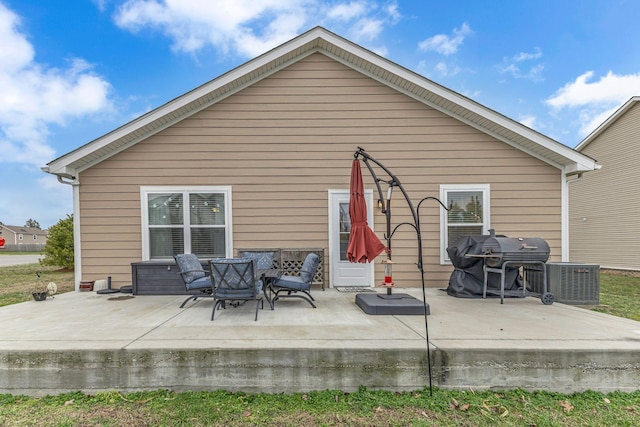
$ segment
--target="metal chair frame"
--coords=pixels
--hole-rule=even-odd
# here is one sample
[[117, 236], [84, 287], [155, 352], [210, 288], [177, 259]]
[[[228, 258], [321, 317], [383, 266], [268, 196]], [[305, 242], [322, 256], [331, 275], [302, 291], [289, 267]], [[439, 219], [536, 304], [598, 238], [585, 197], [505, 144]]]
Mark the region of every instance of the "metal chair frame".
[[[193, 300], [195, 301], [199, 298], [213, 298], [213, 288], [212, 284], [210, 288], [205, 288], [199, 289], [200, 293], [192, 295], [185, 299], [180, 306], [180, 309], [184, 307], [188, 301]], [[179, 271], [178, 273], [181, 277], [185, 284], [186, 289], [188, 290], [188, 283], [186, 279], [186, 275], [192, 273], [196, 273], [203, 272], [205, 275], [205, 277], [209, 277], [210, 282], [210, 272], [203, 268], [200, 270], [188, 270], [182, 271], [180, 268], [180, 264], [178, 260], [178, 254], [174, 258], [178, 267]]]
[[255, 288], [259, 281], [256, 277], [255, 271], [255, 264], [253, 260], [246, 258], [240, 258], [238, 259], [213, 259], [209, 261], [210, 268], [213, 287], [214, 306], [212, 312], [211, 319], [213, 322], [216, 309], [221, 308], [226, 308], [226, 303], [229, 302], [231, 306], [237, 307], [249, 301], [256, 300], [255, 319], [257, 322], [258, 314], [258, 308], [264, 305], [263, 295]]

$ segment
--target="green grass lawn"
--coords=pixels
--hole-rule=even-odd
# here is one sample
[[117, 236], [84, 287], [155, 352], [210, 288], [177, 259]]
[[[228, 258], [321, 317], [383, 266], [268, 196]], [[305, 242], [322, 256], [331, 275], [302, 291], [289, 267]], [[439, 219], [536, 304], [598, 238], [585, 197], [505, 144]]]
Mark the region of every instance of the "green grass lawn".
[[592, 310], [640, 321], [640, 277], [634, 277], [619, 275], [601, 274], [600, 305]]
[[[432, 397], [427, 389], [403, 393], [362, 389], [353, 393], [331, 390], [286, 394], [252, 394], [221, 391], [176, 393], [166, 390], [124, 394], [110, 392], [88, 395], [80, 392], [40, 398], [0, 394], [0, 427], [9, 426], [237, 426], [489, 426], [640, 426], [640, 382], [638, 391], [631, 393], [614, 393], [606, 394], [591, 392], [568, 394], [514, 390], [503, 392], [483, 391], [479, 392], [434, 389]], [[73, 272], [30, 264], [21, 266], [0, 268], [0, 306], [29, 300], [31, 290], [36, 281], [35, 271], [41, 270], [44, 282], [55, 281], [62, 292], [73, 289]], [[591, 309], [640, 321], [640, 278], [601, 274], [600, 306]]]
[[0, 395], [0, 425], [57, 426], [250, 426], [440, 426], [636, 426], [640, 425], [640, 392], [606, 394], [587, 392], [568, 395], [555, 393], [514, 390], [506, 392], [434, 390], [433, 396], [426, 390], [403, 393], [362, 389], [352, 393], [330, 390], [305, 393], [281, 394], [251, 394], [220, 391], [175, 393], [165, 390], [152, 392], [121, 394], [115, 392], [99, 393], [91, 396], [81, 393], [66, 394], [36, 399], [22, 396]]
[[[0, 307], [7, 305], [32, 300], [31, 293], [37, 285], [44, 286], [50, 282], [56, 283], [59, 293], [67, 292], [75, 289], [74, 278], [74, 273], [71, 271], [50, 266], [43, 266], [39, 264], [26, 264], [23, 265], [0, 267]], [[41, 277], [39, 280], [36, 274], [37, 271], [41, 272]]]

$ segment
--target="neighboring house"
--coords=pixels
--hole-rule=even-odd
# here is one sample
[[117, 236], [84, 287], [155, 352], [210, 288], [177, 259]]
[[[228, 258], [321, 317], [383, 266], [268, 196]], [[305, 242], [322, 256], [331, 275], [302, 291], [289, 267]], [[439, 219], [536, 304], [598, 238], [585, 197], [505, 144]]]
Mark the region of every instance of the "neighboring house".
[[638, 177], [640, 157], [640, 96], [635, 96], [627, 102], [577, 146], [576, 150], [591, 157], [595, 157], [603, 165], [602, 169], [590, 174], [586, 174], [570, 186], [570, 261], [596, 263], [606, 268], [633, 270], [640, 270], [640, 181]]
[[26, 245], [28, 244], [45, 245], [47, 240], [48, 231], [33, 227], [25, 227], [5, 225], [0, 225], [0, 234], [5, 240], [5, 245]]
[[[420, 212], [427, 286], [445, 287], [452, 269], [445, 249], [458, 235], [487, 233], [489, 228], [510, 236], [538, 236], [550, 242], [553, 260], [567, 260], [566, 244], [568, 229], [567, 178], [596, 168], [596, 161], [578, 152], [330, 32], [318, 27], [240, 66], [48, 164], [44, 171], [58, 176], [60, 181], [73, 186], [77, 281], [112, 277], [115, 287], [132, 283], [130, 263], [141, 260], [168, 259], [177, 252], [194, 252], [201, 257], [234, 256], [239, 248], [324, 248], [326, 281], [330, 285], [376, 285], [382, 282], [382, 264], [348, 264], [345, 259], [348, 192], [352, 158], [359, 145], [396, 175], [416, 205], [425, 196], [436, 196], [455, 207], [449, 220], [436, 202], [424, 202]], [[420, 285], [415, 231], [410, 227], [400, 227], [393, 237], [394, 280], [399, 287]], [[386, 217], [374, 206], [373, 179], [363, 166], [371, 226], [382, 239]], [[405, 202], [397, 190], [392, 199], [393, 224], [412, 220]]]

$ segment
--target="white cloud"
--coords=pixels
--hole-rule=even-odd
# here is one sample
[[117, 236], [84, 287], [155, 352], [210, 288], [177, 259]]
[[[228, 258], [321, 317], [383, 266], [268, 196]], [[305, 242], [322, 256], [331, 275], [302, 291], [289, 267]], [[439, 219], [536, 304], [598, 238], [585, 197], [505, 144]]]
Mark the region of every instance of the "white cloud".
[[513, 77], [519, 79], [527, 79], [538, 82], [545, 80], [542, 74], [544, 70], [544, 64], [540, 63], [528, 64], [532, 61], [542, 58], [543, 54], [540, 48], [536, 47], [532, 52], [520, 52], [510, 58], [506, 58], [503, 60], [503, 64], [498, 67], [501, 74], [509, 74]]
[[434, 51], [446, 56], [456, 53], [459, 47], [467, 36], [473, 34], [470, 26], [465, 21], [459, 29], [455, 28], [453, 30], [453, 37], [445, 34], [439, 34], [426, 39], [418, 44], [419, 49], [423, 51]]
[[519, 123], [520, 123], [532, 129], [535, 129], [537, 124], [537, 118], [533, 115], [524, 115], [519, 118]]
[[545, 101], [548, 105], [558, 110], [566, 108], [578, 110], [580, 133], [583, 137], [587, 135], [611, 115], [618, 108], [632, 97], [640, 93], [640, 73], [624, 75], [616, 75], [611, 71], [596, 81], [592, 81], [594, 77], [594, 71], [588, 71], [579, 76], [572, 82], [568, 83], [559, 89]]
[[337, 27], [336, 31], [343, 31], [356, 42], [376, 40], [387, 24], [396, 22], [399, 17], [396, 1], [392, 1], [383, 6], [367, 0], [331, 3], [320, 0], [219, 0], [214, 8], [207, 0], [128, 0], [116, 12], [115, 21], [118, 26], [131, 32], [160, 31], [172, 40], [172, 49], [178, 52], [195, 53], [210, 46], [226, 54], [236, 54], [246, 57], [254, 57], [296, 36], [301, 32], [319, 24], [329, 27]]
[[92, 0], [92, 1], [98, 9], [99, 10], [103, 12], [106, 10], [107, 2], [109, 0]]
[[353, 35], [356, 40], [364, 41], [362, 40], [370, 41], [375, 40], [379, 35], [382, 31], [384, 27], [384, 23], [377, 19], [362, 18], [356, 25], [352, 32]]
[[446, 76], [450, 77], [455, 75], [461, 72], [461, 68], [459, 66], [455, 65], [451, 66], [444, 62], [439, 62], [434, 68], [434, 70], [442, 76]]
[[546, 100], [546, 103], [556, 108], [571, 107], [577, 107], [586, 105], [603, 104], [621, 104], [640, 92], [640, 73], [627, 75], [617, 75], [610, 71], [604, 76], [597, 81], [589, 82], [594, 76], [594, 71], [589, 71], [577, 77], [575, 81], [568, 83], [557, 91], [555, 94]]
[[10, 175], [0, 172], [0, 178], [15, 176], [20, 176], [19, 185], [15, 185], [15, 181], [9, 180], [10, 185], [2, 185], [2, 194], [3, 200], [8, 200], [12, 202], [0, 204], [0, 220], [9, 225], [22, 225], [30, 218], [35, 219], [44, 228], [48, 228], [73, 211], [71, 204], [72, 196], [72, 187], [68, 185], [61, 185], [52, 174], [44, 174], [38, 170], [38, 174], [26, 173], [21, 166], [9, 165]]
[[533, 52], [521, 52], [517, 54], [513, 57], [513, 61], [518, 62], [526, 61], [531, 60], [538, 59], [542, 57], [542, 52], [540, 48], [536, 47]]
[[347, 4], [343, 3], [331, 8], [330, 9], [327, 14], [327, 17], [343, 21], [348, 21], [358, 17], [364, 14], [366, 10], [366, 2], [352, 2]]
[[0, 150], [3, 154], [0, 160], [41, 166], [55, 157], [55, 151], [47, 142], [50, 125], [63, 125], [70, 119], [99, 112], [109, 107], [108, 96], [109, 84], [91, 71], [90, 65], [81, 59], [70, 59], [68, 69], [48, 68], [34, 61], [35, 50], [20, 29], [20, 20], [17, 15], [0, 3]]
[[586, 109], [580, 112], [579, 116], [581, 123], [579, 130], [580, 136], [585, 137], [588, 135], [604, 122], [619, 109], [620, 105], [615, 105], [617, 106], [603, 110], [596, 109], [595, 111]]

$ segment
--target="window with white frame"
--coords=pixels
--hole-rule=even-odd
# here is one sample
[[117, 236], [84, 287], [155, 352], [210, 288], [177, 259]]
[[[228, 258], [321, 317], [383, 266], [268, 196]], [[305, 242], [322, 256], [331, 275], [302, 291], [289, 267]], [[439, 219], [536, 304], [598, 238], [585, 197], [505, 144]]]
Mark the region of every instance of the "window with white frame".
[[192, 253], [201, 258], [228, 257], [232, 253], [231, 232], [231, 187], [141, 187], [143, 238], [143, 259], [171, 259], [174, 255], [182, 253]]
[[487, 234], [490, 227], [489, 199], [490, 186], [486, 184], [468, 185], [440, 185], [440, 198], [449, 210], [441, 209], [441, 263], [450, 263], [446, 248], [461, 236]]
[[33, 240], [36, 241], [38, 240], [38, 237], [35, 233], [33, 236]]

